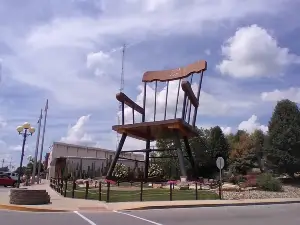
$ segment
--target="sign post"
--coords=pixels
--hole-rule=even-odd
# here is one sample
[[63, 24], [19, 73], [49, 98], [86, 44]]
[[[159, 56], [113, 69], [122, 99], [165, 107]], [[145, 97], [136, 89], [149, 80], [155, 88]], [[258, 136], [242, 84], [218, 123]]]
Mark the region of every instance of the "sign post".
[[222, 198], [222, 170], [224, 167], [225, 163], [223, 158], [222, 157], [218, 157], [216, 161], [216, 166], [218, 167], [219, 171], [219, 197], [221, 201]]

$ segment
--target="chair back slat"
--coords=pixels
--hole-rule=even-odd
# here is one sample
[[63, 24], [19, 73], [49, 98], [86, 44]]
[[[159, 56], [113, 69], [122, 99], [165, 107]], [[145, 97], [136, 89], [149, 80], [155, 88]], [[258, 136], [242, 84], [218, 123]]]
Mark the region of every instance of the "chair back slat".
[[[190, 125], [195, 126], [197, 115], [197, 111], [199, 104], [199, 100], [203, 77], [203, 72], [207, 69], [206, 61], [198, 61], [198, 62], [177, 69], [160, 71], [151, 71], [144, 73], [143, 79], [144, 85], [143, 107], [145, 112], [142, 116], [142, 122], [146, 122], [146, 118], [149, 118], [149, 113], [152, 114], [152, 110], [149, 111], [149, 103], [154, 107], [153, 113], [153, 121], [162, 119], [164, 120], [174, 118], [181, 118]], [[147, 97], [150, 98], [146, 92], [149, 87], [154, 93], [154, 101], [149, 99], [146, 101]], [[197, 92], [192, 90], [193, 82], [199, 83]], [[194, 73], [200, 73], [199, 82], [196, 80], [192, 80], [195, 78]], [[176, 111], [170, 114], [170, 107]], [[182, 110], [181, 117], [178, 114], [178, 110]], [[154, 81], [154, 86], [147, 86]], [[146, 108], [148, 108], [148, 116], [146, 116]], [[164, 87], [158, 86], [158, 82], [160, 83]], [[179, 84], [174, 86], [174, 82]], [[152, 93], [149, 95], [153, 96]]]
[[[197, 99], [199, 102], [201, 88], [202, 88], [203, 75], [204, 71], [201, 71], [201, 74], [198, 86]], [[194, 111], [193, 119], [192, 124], [192, 126], [195, 126], [197, 116], [197, 112], [198, 108], [197, 106]]]
[[176, 99], [175, 113], [174, 118], [178, 117], [177, 116], [177, 112], [178, 106], [179, 96], [181, 85], [181, 83], [182, 79], [180, 78], [178, 82], [177, 96]]
[[146, 112], [146, 97], [147, 97], [146, 93], [147, 91], [146, 90], [147, 86], [147, 82], [144, 82], [144, 91], [143, 95], [144, 93], [143, 100], [143, 104], [144, 114], [142, 116], [142, 122], [145, 122]]
[[167, 107], [168, 101], [168, 97], [169, 85], [169, 81], [167, 81], [166, 91], [165, 100], [165, 105], [164, 116], [164, 120], [166, 120]]
[[156, 118], [156, 107], [157, 93], [157, 79], [155, 82], [155, 90], [154, 105], [154, 122]]

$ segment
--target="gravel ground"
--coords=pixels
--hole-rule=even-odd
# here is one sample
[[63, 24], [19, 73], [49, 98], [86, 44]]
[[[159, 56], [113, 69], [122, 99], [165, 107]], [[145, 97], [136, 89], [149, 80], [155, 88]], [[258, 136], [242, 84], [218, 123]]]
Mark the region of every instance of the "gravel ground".
[[258, 199], [277, 198], [300, 198], [300, 189], [299, 187], [289, 186], [283, 186], [284, 190], [283, 192], [271, 192], [259, 190], [250, 190], [238, 192], [234, 192], [224, 191], [223, 194], [223, 198], [226, 199], [230, 200], [245, 199]]

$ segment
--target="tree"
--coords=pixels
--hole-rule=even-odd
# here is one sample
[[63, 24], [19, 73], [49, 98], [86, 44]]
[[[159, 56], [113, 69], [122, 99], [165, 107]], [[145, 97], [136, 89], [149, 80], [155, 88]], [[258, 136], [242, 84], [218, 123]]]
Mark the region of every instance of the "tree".
[[228, 164], [229, 150], [229, 145], [227, 139], [226, 139], [222, 130], [219, 126], [216, 126], [211, 129], [209, 138], [208, 139], [208, 148], [210, 152], [212, 163], [215, 164], [215, 159], [216, 161], [217, 157], [223, 157], [225, 161], [225, 168], [226, 168]]
[[160, 158], [155, 159], [155, 163], [160, 165], [162, 169], [164, 174], [169, 178], [178, 178], [179, 174], [179, 164], [178, 160], [177, 151], [175, 150], [171, 150], [169, 149], [174, 149], [175, 147], [174, 141], [171, 139], [165, 139], [164, 138], [157, 140], [156, 145], [157, 149], [165, 149], [165, 151], [156, 152], [155, 156]]
[[204, 177], [209, 177], [214, 173], [215, 165], [213, 167], [211, 162], [212, 161], [211, 156], [211, 152], [209, 151], [208, 140], [208, 139], [210, 135], [210, 130], [202, 128], [198, 129], [196, 126], [196, 130], [198, 134], [196, 137], [190, 139], [189, 141], [194, 159], [197, 167], [198, 173], [199, 176]]
[[256, 156], [254, 153], [254, 145], [252, 139], [251, 139], [249, 134], [245, 132], [241, 133], [242, 132], [237, 132], [236, 136], [239, 138], [235, 138], [236, 142], [234, 142], [232, 148], [230, 152], [229, 160], [230, 164], [230, 168], [233, 173], [240, 174], [246, 174], [250, 169], [254, 167], [254, 163], [256, 160]]
[[294, 173], [300, 170], [300, 113], [297, 104], [287, 99], [279, 101], [275, 107], [274, 111], [268, 125], [269, 131], [269, 146], [268, 151], [267, 158], [272, 164], [274, 169], [278, 172], [285, 172], [294, 177]]
[[255, 130], [251, 137], [253, 144], [254, 152], [257, 162], [259, 168], [261, 172], [264, 172], [264, 167], [262, 159], [263, 159], [264, 155], [264, 150], [266, 138], [264, 134], [261, 130]]

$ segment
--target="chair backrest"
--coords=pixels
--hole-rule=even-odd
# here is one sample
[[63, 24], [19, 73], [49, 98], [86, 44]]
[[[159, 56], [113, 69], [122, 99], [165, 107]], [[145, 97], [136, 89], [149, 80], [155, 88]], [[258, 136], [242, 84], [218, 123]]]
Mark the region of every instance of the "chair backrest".
[[[166, 83], [164, 88], [166, 93], [164, 103], [164, 120], [166, 120], [167, 114], [168, 104], [171, 102], [168, 102], [170, 90], [169, 85], [171, 81], [173, 86], [177, 79], [178, 80], [177, 85], [175, 102], [173, 102], [170, 104], [175, 104], [174, 118], [178, 118], [177, 116], [178, 108], [180, 107], [179, 102], [183, 99], [181, 119], [185, 120], [188, 123], [192, 122], [191, 125], [195, 126], [198, 108], [199, 104], [199, 100], [203, 77], [203, 73], [207, 70], [207, 62], [203, 60], [187, 65], [187, 66], [174, 69], [158, 71], [149, 71], [144, 73], [142, 81], [144, 82], [144, 86], [143, 107], [145, 110], [142, 120], [144, 122], [146, 118], [146, 107], [147, 89], [147, 85], [155, 81], [154, 94], [154, 107], [153, 120], [156, 121], [157, 99], [157, 91], [158, 82]], [[192, 92], [193, 76], [195, 74], [200, 74], [198, 84], [198, 89], [195, 95], [193, 91]], [[180, 89], [182, 88], [184, 94], [183, 98], [180, 99]], [[191, 111], [193, 110], [192, 121], [191, 118]], [[175, 91], [173, 88], [171, 91]]]

